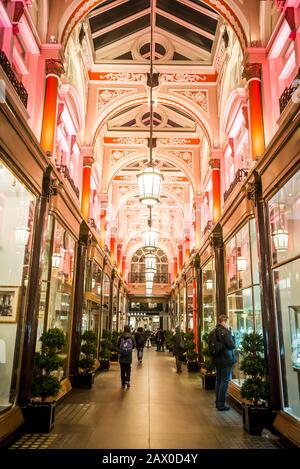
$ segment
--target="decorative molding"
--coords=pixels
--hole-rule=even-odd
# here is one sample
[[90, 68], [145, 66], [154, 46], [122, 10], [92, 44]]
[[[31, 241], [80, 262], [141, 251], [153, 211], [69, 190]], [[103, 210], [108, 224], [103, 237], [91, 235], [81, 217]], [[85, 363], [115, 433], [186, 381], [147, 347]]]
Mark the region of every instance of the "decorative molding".
[[65, 72], [63, 63], [61, 60], [57, 59], [50, 58], [45, 60], [46, 74], [46, 76], [51, 75], [56, 75], [59, 79]]
[[110, 89], [104, 88], [106, 89], [99, 89], [98, 92], [98, 98], [97, 103], [98, 111], [110, 101], [123, 95], [131, 92], [135, 92], [137, 90], [131, 89], [126, 89], [122, 88]]
[[89, 79], [91, 80], [102, 81], [114, 82], [118, 81], [123, 82], [142, 82], [146, 81], [146, 75], [145, 73], [123, 72], [108, 72], [104, 73], [96, 72], [89, 71]]
[[173, 151], [168, 151], [167, 153], [173, 156], [179, 157], [182, 160], [190, 167], [192, 167], [192, 162], [193, 152], [188, 150], [171, 150]]
[[215, 158], [209, 160], [209, 165], [212, 170], [216, 170], [214, 169], [220, 170], [220, 160], [221, 159]]
[[200, 139], [194, 139], [179, 137], [166, 137], [164, 138], [158, 138], [157, 140], [157, 144], [160, 145], [175, 145], [173, 146], [180, 145], [199, 145], [200, 143]]
[[104, 144], [109, 144], [128, 145], [147, 145], [147, 138], [139, 137], [105, 137], [104, 140]]
[[128, 156], [133, 153], [131, 150], [116, 149], [112, 149], [111, 152], [111, 156], [114, 162], [116, 162], [123, 158]]
[[261, 76], [262, 64], [258, 63], [249, 63], [247, 64], [246, 64], [242, 73], [242, 78], [246, 79], [248, 81], [252, 79], [261, 79]]
[[206, 113], [208, 113], [208, 95], [207, 90], [191, 89], [192, 90], [182, 89], [177, 89], [175, 90], [169, 90], [173, 92], [171, 93], [182, 95], [190, 99], [198, 104], [202, 110]]
[[167, 73], [161, 74], [161, 81], [164, 82], [175, 82], [194, 83], [215, 82], [216, 82], [217, 78], [217, 73], [213, 74], [191, 74], [182, 72], [179, 72], [175, 73]]

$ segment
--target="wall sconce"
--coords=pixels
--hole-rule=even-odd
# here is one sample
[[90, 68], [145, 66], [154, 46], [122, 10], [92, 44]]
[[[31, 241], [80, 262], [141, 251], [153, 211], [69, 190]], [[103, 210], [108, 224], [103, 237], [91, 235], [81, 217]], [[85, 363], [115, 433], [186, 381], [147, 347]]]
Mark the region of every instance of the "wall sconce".
[[30, 231], [28, 227], [26, 226], [20, 226], [15, 229], [15, 241], [17, 246], [20, 247], [24, 247], [27, 245], [29, 237]]

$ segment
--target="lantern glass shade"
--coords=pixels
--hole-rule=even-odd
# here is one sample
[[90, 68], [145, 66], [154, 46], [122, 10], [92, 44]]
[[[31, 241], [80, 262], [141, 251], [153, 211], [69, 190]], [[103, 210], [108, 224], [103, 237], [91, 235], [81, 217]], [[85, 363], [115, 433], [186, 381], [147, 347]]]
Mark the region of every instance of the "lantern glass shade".
[[60, 253], [59, 252], [57, 253], [53, 253], [52, 258], [52, 267], [54, 268], [58, 268], [60, 267], [61, 259], [62, 257]]
[[27, 245], [29, 237], [30, 231], [28, 227], [26, 226], [20, 226], [15, 229], [15, 241], [17, 246], [24, 247]]
[[281, 252], [287, 251], [288, 249], [288, 231], [283, 229], [277, 229], [272, 233], [272, 237], [274, 242], [274, 244], [276, 251]]
[[147, 295], [151, 295], [152, 293], [152, 289], [146, 289], [146, 293]]
[[212, 290], [213, 288], [213, 280], [211, 279], [207, 279], [206, 282], [206, 289], [208, 290]]
[[96, 282], [94, 278], [92, 278], [92, 289], [94, 289], [96, 284]]
[[247, 257], [239, 256], [237, 258], [237, 270], [240, 272], [246, 271], [247, 269], [248, 261]]
[[150, 253], [145, 255], [145, 266], [146, 270], [151, 269], [155, 271], [156, 271], [156, 258], [155, 254], [152, 254]]
[[146, 281], [146, 289], [152, 289], [153, 287], [153, 281]]
[[146, 270], [145, 276], [146, 280], [147, 283], [149, 281], [152, 282], [154, 281], [154, 273], [155, 272], [151, 271]]
[[152, 166], [148, 166], [141, 172], [137, 175], [139, 190], [140, 198], [140, 202], [148, 206], [153, 206], [160, 202], [159, 201], [161, 189], [163, 178], [163, 176], [159, 169]]
[[155, 249], [157, 245], [158, 239], [158, 232], [155, 230], [151, 228], [148, 229], [142, 232], [144, 249], [149, 250]]

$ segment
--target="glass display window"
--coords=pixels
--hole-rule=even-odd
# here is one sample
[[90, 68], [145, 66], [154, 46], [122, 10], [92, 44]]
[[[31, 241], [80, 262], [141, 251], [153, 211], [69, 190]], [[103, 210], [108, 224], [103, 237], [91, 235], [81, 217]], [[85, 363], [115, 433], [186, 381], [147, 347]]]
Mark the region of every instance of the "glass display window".
[[183, 332], [184, 331], [185, 331], [186, 322], [185, 307], [185, 289], [186, 288], [182, 287], [179, 292], [179, 326]]
[[236, 347], [236, 354], [237, 362], [234, 367], [233, 372], [233, 381], [240, 386], [244, 378], [243, 374], [240, 370], [240, 364], [241, 358], [239, 350], [244, 333], [262, 332], [262, 321], [259, 279], [257, 245], [257, 240], [255, 220], [251, 219], [244, 225], [226, 245], [226, 275], [227, 297], [227, 306], [230, 326], [235, 339]]
[[112, 329], [115, 330], [117, 329], [117, 319], [118, 311], [117, 313], [118, 301], [118, 285], [114, 283], [113, 288], [113, 294], [112, 303], [113, 309], [112, 314], [113, 312], [112, 321]]
[[273, 264], [286, 261], [288, 259], [299, 255], [300, 249], [300, 170], [273, 196], [269, 203], [270, 231], [271, 233], [271, 245]]
[[188, 329], [192, 331], [194, 328], [194, 284], [193, 280], [192, 280], [187, 283], [187, 311]]
[[110, 278], [107, 273], [104, 273], [103, 282], [103, 287], [102, 318], [102, 329], [107, 330], [109, 329], [109, 320], [110, 300], [110, 282], [111, 284]]
[[202, 271], [202, 329], [202, 334], [209, 332], [216, 324], [216, 315], [215, 292], [215, 272], [214, 259], [212, 258], [203, 266]]
[[8, 408], [16, 402], [21, 355], [21, 347], [24, 330], [24, 317], [27, 298], [27, 290], [33, 240], [35, 205], [35, 198], [30, 192], [0, 160], [0, 287], [0, 411]]
[[295, 418], [300, 419], [300, 301], [299, 296], [300, 284], [300, 172], [299, 170], [272, 198], [269, 202], [270, 242], [272, 251], [274, 292], [277, 317], [277, 323], [280, 357], [282, 400], [284, 410]]

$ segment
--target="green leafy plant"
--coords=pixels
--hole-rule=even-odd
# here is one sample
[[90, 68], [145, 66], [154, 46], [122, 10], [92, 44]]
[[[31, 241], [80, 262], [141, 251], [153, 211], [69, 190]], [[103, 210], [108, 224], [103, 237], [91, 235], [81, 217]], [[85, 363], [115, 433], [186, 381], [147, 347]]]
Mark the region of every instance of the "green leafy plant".
[[110, 360], [111, 354], [112, 344], [111, 337], [111, 333], [110, 331], [104, 330], [102, 334], [102, 339], [100, 343], [100, 356], [101, 360]]
[[64, 332], [56, 327], [43, 332], [40, 338], [42, 344], [40, 352], [36, 353], [35, 359], [33, 380], [31, 393], [34, 398], [39, 397], [43, 403], [49, 397], [55, 397], [58, 393], [60, 389], [60, 382], [57, 376], [55, 376], [56, 372], [63, 366], [64, 360], [57, 355], [62, 350], [66, 343], [66, 337]]
[[116, 353], [118, 353], [118, 341], [121, 334], [121, 333], [115, 330], [111, 332], [111, 352]]
[[208, 348], [208, 337], [209, 333], [204, 333], [202, 337], [202, 351], [203, 361], [201, 364], [201, 368], [205, 370], [207, 374], [214, 374], [215, 372], [215, 366], [214, 364]]
[[95, 368], [95, 362], [97, 351], [96, 345], [97, 339], [95, 332], [91, 330], [86, 330], [83, 334], [81, 338], [82, 343], [81, 348], [81, 357], [79, 361], [80, 373], [85, 374], [92, 373]]
[[267, 368], [264, 353], [264, 342], [262, 334], [254, 333], [245, 333], [241, 344], [241, 348], [240, 352], [242, 357], [240, 368], [245, 374], [247, 378], [246, 378], [241, 387], [241, 396], [248, 401], [255, 407], [266, 405], [269, 397], [269, 391], [268, 386], [265, 380], [267, 372]]
[[188, 332], [184, 334], [185, 346], [186, 356], [187, 360], [193, 361], [197, 361], [198, 357], [198, 355], [195, 351], [194, 333], [192, 332]]
[[173, 349], [173, 332], [169, 330], [167, 330], [166, 333], [165, 338], [166, 336], [166, 348], [170, 351], [174, 350]]

